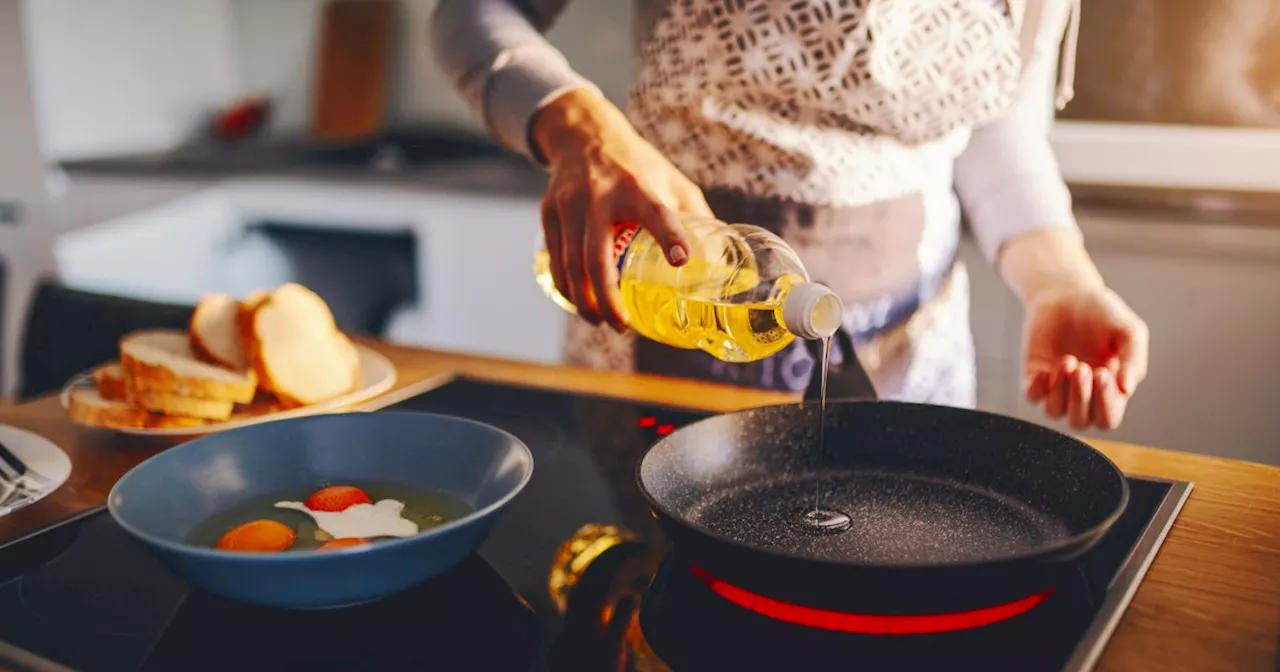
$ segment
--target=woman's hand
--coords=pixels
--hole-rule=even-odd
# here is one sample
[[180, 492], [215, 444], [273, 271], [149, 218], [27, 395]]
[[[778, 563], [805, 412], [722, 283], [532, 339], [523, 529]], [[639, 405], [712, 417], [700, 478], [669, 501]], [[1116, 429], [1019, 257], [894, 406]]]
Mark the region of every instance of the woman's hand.
[[635, 224], [651, 233], [664, 250], [669, 263], [678, 267], [688, 260], [689, 246], [679, 222], [679, 214], [712, 215], [699, 189], [629, 125], [624, 115], [612, 104], [589, 91], [575, 89], [555, 99], [538, 114], [531, 127], [532, 140], [548, 162], [551, 180], [542, 202], [542, 220], [553, 280], [559, 292], [576, 306], [579, 315], [594, 325], [604, 321], [620, 332], [626, 330], [626, 315], [617, 286], [618, 272], [614, 255], [614, 236], [618, 225]]
[[1110, 289], [1100, 287], [1091, 289], [1072, 289], [1056, 294], [1043, 295], [1027, 305], [1026, 344], [1027, 399], [1033, 403], [1043, 402], [1045, 413], [1052, 418], [1067, 417], [1073, 428], [1082, 429], [1091, 425], [1104, 429], [1115, 429], [1123, 418], [1128, 401], [1147, 373], [1148, 333], [1146, 324]]
[[1116, 293], [1107, 288], [1084, 247], [1077, 229], [1050, 229], [1029, 234], [1007, 242], [998, 261], [1002, 275], [1022, 300], [1026, 313], [1026, 398], [1035, 405], [1043, 402], [1046, 415], [1054, 419], [1067, 417], [1072, 427], [1080, 429], [1090, 426], [1114, 430], [1121, 423], [1129, 400], [1147, 374], [1148, 355], [1148, 327]]

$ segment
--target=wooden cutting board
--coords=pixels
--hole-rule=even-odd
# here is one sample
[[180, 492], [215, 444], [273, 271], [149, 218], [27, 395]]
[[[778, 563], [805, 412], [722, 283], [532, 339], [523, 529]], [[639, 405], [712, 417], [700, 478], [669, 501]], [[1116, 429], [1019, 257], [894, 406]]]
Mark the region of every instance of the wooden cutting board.
[[319, 27], [311, 113], [311, 139], [330, 143], [366, 139], [380, 132], [384, 122], [390, 84], [392, 48], [394, 44], [396, 0], [330, 0], [323, 8]]

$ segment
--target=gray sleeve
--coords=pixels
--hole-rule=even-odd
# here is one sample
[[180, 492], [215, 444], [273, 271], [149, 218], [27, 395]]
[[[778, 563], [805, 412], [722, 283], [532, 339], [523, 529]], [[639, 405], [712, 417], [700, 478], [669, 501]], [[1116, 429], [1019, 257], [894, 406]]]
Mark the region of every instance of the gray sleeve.
[[969, 145], [955, 162], [955, 188], [975, 237], [986, 258], [994, 263], [1005, 243], [1020, 235], [1050, 228], [1078, 229], [1072, 209], [1071, 196], [1062, 177], [1048, 137], [1053, 118], [1054, 85], [1059, 52], [1071, 2], [1045, 0], [1038, 27], [1012, 107], [1000, 118], [974, 130]]
[[505, 146], [540, 161], [529, 142], [529, 122], [542, 107], [560, 94], [575, 88], [598, 89], [572, 69], [562, 54], [545, 39], [541, 33], [549, 28], [568, 0], [440, 0], [430, 20], [429, 37], [437, 62], [493, 137]]

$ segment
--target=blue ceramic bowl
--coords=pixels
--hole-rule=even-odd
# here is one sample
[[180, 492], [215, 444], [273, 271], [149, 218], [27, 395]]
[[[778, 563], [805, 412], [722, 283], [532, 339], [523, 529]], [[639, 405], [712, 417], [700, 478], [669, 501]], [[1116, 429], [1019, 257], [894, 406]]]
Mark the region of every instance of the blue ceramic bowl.
[[[160, 453], [135, 467], [114, 486], [107, 501], [110, 513], [119, 525], [150, 547], [169, 568], [195, 586], [235, 600], [276, 607], [310, 609], [351, 605], [389, 596], [441, 574], [472, 553], [483, 542], [500, 512], [520, 491], [532, 476], [533, 458], [527, 447], [515, 437], [496, 428], [465, 419], [425, 413], [379, 412], [313, 416], [258, 424], [202, 437]], [[194, 526], [209, 517], [255, 497], [291, 489], [361, 481], [384, 481], [435, 489], [454, 495], [473, 507], [472, 514], [414, 536], [346, 550], [273, 553], [238, 553], [191, 545], [187, 539]]]

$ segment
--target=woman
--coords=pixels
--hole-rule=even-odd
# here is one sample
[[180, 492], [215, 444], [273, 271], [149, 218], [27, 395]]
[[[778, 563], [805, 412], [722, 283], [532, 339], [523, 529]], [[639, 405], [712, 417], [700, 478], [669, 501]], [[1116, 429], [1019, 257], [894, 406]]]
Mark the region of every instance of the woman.
[[814, 363], [799, 344], [760, 363], [728, 365], [700, 352], [673, 349], [627, 335], [611, 248], [615, 222], [636, 221], [662, 243], [671, 264], [681, 265], [689, 252], [677, 216], [705, 215], [772, 228], [794, 247], [814, 279], [838, 291], [846, 305], [846, 324], [877, 390], [883, 397], [965, 406], [975, 403], [974, 349], [968, 323], [968, 281], [956, 254], [963, 211], [981, 248], [1027, 309], [1027, 396], [1053, 418], [1068, 417], [1073, 427], [1115, 428], [1147, 367], [1147, 326], [1104, 283], [1082, 244], [1066, 189], [1047, 141], [1056, 71], [1059, 107], [1069, 98], [1079, 0], [636, 0], [639, 72], [624, 113], [605, 100], [541, 35], [568, 0], [441, 0], [431, 25], [436, 57], [497, 140], [546, 166], [551, 173], [541, 215], [556, 285], [583, 317], [569, 328], [568, 354], [576, 364], [703, 378], [785, 390], [803, 390]]

